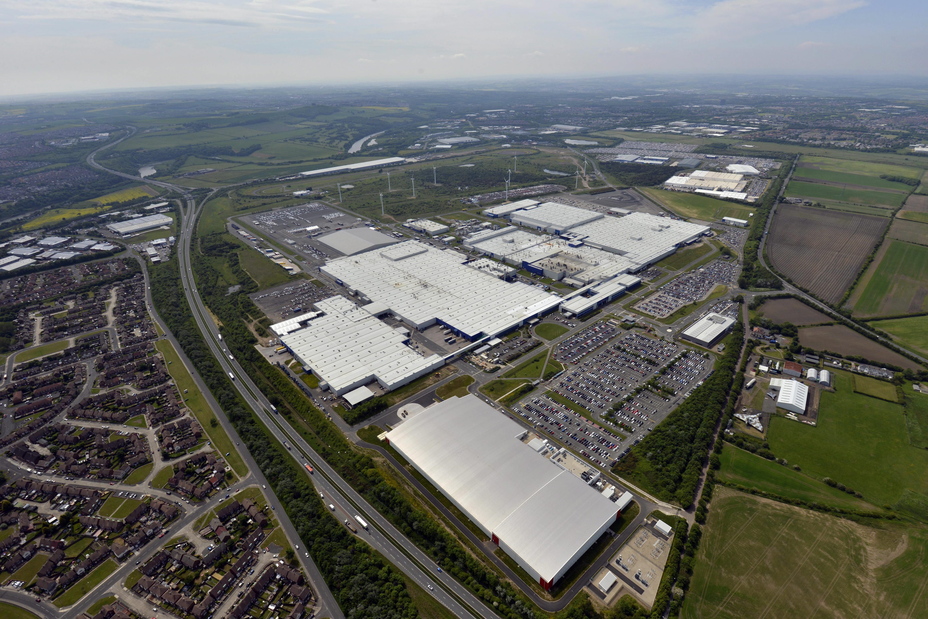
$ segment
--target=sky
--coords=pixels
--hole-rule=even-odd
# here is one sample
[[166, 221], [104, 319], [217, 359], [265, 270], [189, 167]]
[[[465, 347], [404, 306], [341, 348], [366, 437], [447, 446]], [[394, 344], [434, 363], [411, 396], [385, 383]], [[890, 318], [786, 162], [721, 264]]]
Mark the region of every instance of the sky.
[[94, 90], [184, 86], [312, 84], [454, 80], [512, 76], [539, 77], [689, 74], [862, 75], [928, 76], [928, 1], [915, 0], [0, 0], [0, 96]]

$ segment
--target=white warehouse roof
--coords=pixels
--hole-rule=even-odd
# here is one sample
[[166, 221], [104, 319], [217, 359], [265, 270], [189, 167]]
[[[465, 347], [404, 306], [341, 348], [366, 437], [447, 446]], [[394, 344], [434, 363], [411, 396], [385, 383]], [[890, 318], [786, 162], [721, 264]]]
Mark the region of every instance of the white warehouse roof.
[[349, 256], [396, 243], [396, 239], [390, 237], [380, 232], [367, 227], [357, 227], [334, 232], [318, 237], [319, 241], [342, 254]]
[[782, 380], [777, 400], [777, 406], [786, 410], [799, 414], [804, 414], [808, 397], [808, 387], [804, 384], [798, 381], [792, 380]]
[[554, 233], [559, 233], [604, 217], [602, 213], [551, 202], [546, 202], [535, 207], [531, 207], [513, 213], [509, 219], [515, 223]]
[[394, 165], [405, 162], [407, 159], [400, 157], [392, 157], [390, 158], [380, 159], [331, 167], [308, 171], [300, 173], [300, 176], [307, 177], [319, 176], [344, 172], [350, 172], [379, 167]]
[[584, 243], [592, 247], [616, 253], [637, 264], [639, 268], [653, 263], [673, 253], [677, 246], [697, 239], [708, 231], [709, 227], [696, 224], [639, 212], [635, 212], [620, 218], [608, 216], [572, 229], [571, 233], [585, 236]]
[[531, 199], [524, 199], [514, 202], [495, 206], [484, 210], [482, 214], [492, 217], [504, 216], [510, 213], [529, 207], [540, 204], [538, 201]]
[[556, 307], [561, 299], [532, 286], [521, 283], [508, 283], [465, 265], [466, 257], [456, 252], [439, 250], [415, 241], [407, 241], [388, 248], [331, 260], [320, 269], [352, 290], [358, 291], [370, 300], [380, 302], [412, 327], [425, 328], [440, 321], [471, 340], [483, 335], [497, 335], [521, 324], [525, 321]]
[[706, 347], [710, 346], [730, 328], [734, 324], [735, 320], [716, 313], [709, 313], [682, 332], [682, 338]]
[[499, 541], [499, 545], [544, 586], [556, 582], [617, 518], [616, 506], [578, 478], [541, 455], [519, 439], [526, 433], [523, 428], [473, 395], [462, 398], [452, 398], [434, 405], [403, 422], [386, 435], [393, 446], [485, 532]]
[[[405, 344], [407, 337], [345, 298], [338, 296], [317, 302], [315, 306], [320, 312], [311, 313], [271, 326], [273, 332], [281, 334], [280, 340], [302, 364], [309, 367], [339, 395], [355, 389], [376, 379], [384, 389], [391, 390], [403, 385], [445, 364], [440, 356], [423, 357]], [[297, 321], [305, 323], [305, 327], [293, 330]]]
[[174, 219], [162, 214], [156, 214], [147, 216], [109, 224], [106, 227], [115, 233], [123, 235], [132, 234], [141, 232], [172, 224]]

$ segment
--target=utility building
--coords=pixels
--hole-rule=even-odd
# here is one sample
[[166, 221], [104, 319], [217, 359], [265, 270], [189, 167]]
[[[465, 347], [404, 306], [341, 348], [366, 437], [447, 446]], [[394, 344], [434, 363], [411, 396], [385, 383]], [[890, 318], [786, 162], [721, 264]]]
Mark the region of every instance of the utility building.
[[411, 416], [385, 435], [391, 445], [544, 588], [549, 590], [618, 518], [616, 505], [578, 478], [522, 442], [526, 430], [473, 395], [451, 398]]
[[711, 347], [717, 341], [731, 328], [735, 320], [716, 313], [710, 313], [694, 323], [681, 334], [681, 338], [707, 348]]

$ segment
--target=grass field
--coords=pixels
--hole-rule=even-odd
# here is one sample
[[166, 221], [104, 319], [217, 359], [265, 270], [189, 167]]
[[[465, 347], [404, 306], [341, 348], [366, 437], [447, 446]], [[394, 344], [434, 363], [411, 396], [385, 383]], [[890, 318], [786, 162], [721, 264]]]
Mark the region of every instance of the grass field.
[[910, 443], [915, 447], [922, 449], [928, 449], [928, 395], [917, 393], [913, 391], [904, 391], [906, 424]]
[[[838, 156], [831, 157], [802, 154], [801, 162], [807, 166], [813, 166], [820, 170], [828, 170], [841, 173], [869, 176], [878, 178], [881, 174], [917, 178], [921, 176], [924, 170], [928, 166], [928, 162], [914, 158], [895, 156], [883, 157], [876, 155], [839, 151]], [[816, 151], [820, 149], [800, 148], [801, 152], [807, 153]]]
[[928, 247], [891, 240], [887, 246], [879, 251], [872, 264], [860, 281], [860, 291], [854, 291], [854, 314], [864, 317], [871, 317], [883, 315], [898, 315], [928, 311]]
[[463, 375], [453, 379], [436, 390], [436, 395], [443, 399], [447, 399], [451, 397], [464, 397], [469, 393], [468, 388], [474, 381], [473, 377], [469, 375]]
[[76, 603], [89, 592], [114, 572], [118, 567], [117, 563], [109, 558], [86, 576], [78, 581], [52, 602], [59, 608], [64, 608], [72, 605]]
[[131, 427], [142, 428], [147, 428], [147, 425], [144, 414], [140, 414], [129, 419], [124, 424]]
[[112, 513], [111, 517], [115, 519], [124, 519], [135, 510], [138, 506], [142, 504], [142, 501], [136, 499], [128, 498]]
[[53, 342], [29, 348], [23, 351], [16, 356], [16, 362], [21, 363], [33, 360], [38, 358], [44, 356], [65, 350], [70, 344], [69, 340], [60, 340], [62, 341]]
[[101, 598], [95, 602], [87, 609], [86, 613], [91, 617], [95, 616], [103, 607], [117, 600], [116, 595], [110, 595]]
[[535, 379], [539, 378], [545, 365], [545, 361], [549, 353], [547, 348], [533, 357], [515, 367], [501, 376], [504, 378], [524, 378]]
[[928, 212], [913, 211], [907, 210], [902, 210], [897, 213], [897, 218], [900, 219], [922, 223], [928, 223]]
[[777, 417], [773, 417], [768, 433], [768, 441], [772, 452], [791, 463], [800, 465], [805, 473], [820, 478], [828, 477], [862, 493], [866, 500], [879, 506], [896, 504], [906, 488], [922, 494], [928, 491], [928, 451], [912, 447], [908, 438], [902, 406], [854, 393], [852, 375], [837, 370], [834, 374], [835, 392], [822, 392], [817, 427], [812, 427]]
[[517, 389], [523, 385], [531, 381], [524, 379], [517, 379], [509, 380], [499, 379], [490, 382], [481, 387], [480, 391], [489, 397], [494, 400], [498, 400], [503, 396]]
[[549, 341], [557, 338], [569, 331], [569, 328], [563, 325], [555, 323], [542, 323], [535, 327], [535, 333], [537, 336]]
[[873, 506], [860, 499], [827, 485], [820, 480], [745, 451], [727, 443], [722, 452], [722, 466], [719, 472], [719, 479], [791, 499], [806, 501], [846, 509], [874, 510]]
[[876, 176], [849, 173], [820, 168], [811, 168], [800, 164], [794, 173], [792, 178], [801, 180], [806, 179], [813, 181], [823, 181], [863, 187], [870, 187], [900, 191], [907, 194], [911, 191], [911, 187], [903, 183], [885, 180]]
[[871, 321], [870, 325], [885, 332], [889, 333], [898, 344], [924, 354], [928, 354], [928, 316], [916, 316], [916, 317]]
[[156, 343], [157, 349], [163, 354], [171, 375], [180, 392], [188, 391], [186, 404], [194, 415], [211, 441], [214, 448], [222, 454], [229, 453], [225, 458], [228, 463], [235, 473], [241, 477], [245, 476], [248, 470], [228, 435], [221, 425], [211, 426], [209, 422], [214, 416], [212, 411], [193, 379], [182, 362], [170, 342], [163, 340]]
[[136, 468], [126, 477], [123, 483], [127, 485], [135, 485], [144, 482], [150, 474], [153, 468], [153, 463], [147, 463]]
[[884, 526], [866, 527], [847, 520], [762, 499], [720, 488], [716, 492], [697, 555], [690, 587], [680, 615], [685, 619], [713, 619], [776, 618], [830, 619], [837, 617], [890, 617], [913, 619], [928, 615], [928, 574], [923, 559], [928, 549], [928, 535], [922, 527]]
[[290, 280], [291, 276], [280, 266], [258, 252], [249, 248], [245, 248], [238, 252], [241, 265], [248, 274], [258, 285], [261, 290], [284, 283]]
[[895, 403], [899, 402], [897, 390], [896, 386], [891, 383], [867, 376], [855, 374], [853, 378], [854, 392]]
[[158, 471], [152, 479], [151, 484], [153, 487], [160, 488], [164, 488], [167, 484], [168, 480], [174, 475], [174, 470], [172, 465], [168, 465]]
[[744, 205], [716, 199], [711, 197], [693, 193], [688, 193], [649, 188], [640, 188], [639, 190], [653, 200], [679, 215], [686, 218], [708, 221], [720, 220], [724, 217], [732, 217], [747, 220], [754, 209]]
[[883, 206], [895, 208], [901, 206], [905, 199], [907, 194], [893, 191], [881, 191], [792, 180], [789, 185], [785, 194], [788, 197], [798, 197], [810, 199], [822, 199], [857, 204]]
[[714, 247], [706, 242], [704, 242], [697, 245], [678, 250], [672, 255], [658, 262], [655, 266], [662, 268], [676, 271], [681, 269], [693, 262], [708, 255], [713, 252]]
[[32, 613], [18, 606], [5, 602], [0, 602], [0, 614], [6, 619], [40, 619], [39, 616]]

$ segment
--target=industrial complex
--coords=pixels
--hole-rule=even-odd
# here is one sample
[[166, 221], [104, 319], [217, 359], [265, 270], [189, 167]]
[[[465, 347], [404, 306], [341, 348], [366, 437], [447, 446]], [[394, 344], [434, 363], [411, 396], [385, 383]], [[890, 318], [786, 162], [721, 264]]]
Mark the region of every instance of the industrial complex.
[[136, 234], [162, 227], [171, 225], [174, 221], [171, 217], [161, 214], [155, 214], [105, 225], [107, 229], [116, 234], [123, 236], [127, 236]]
[[529, 436], [524, 428], [484, 403], [474, 395], [452, 398], [434, 405], [410, 417], [386, 434], [387, 441], [545, 589], [550, 589], [616, 520], [619, 513], [617, 505], [543, 454], [559, 449], [541, 439], [524, 442]]

